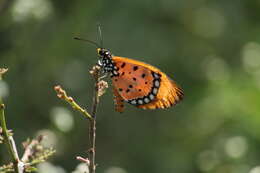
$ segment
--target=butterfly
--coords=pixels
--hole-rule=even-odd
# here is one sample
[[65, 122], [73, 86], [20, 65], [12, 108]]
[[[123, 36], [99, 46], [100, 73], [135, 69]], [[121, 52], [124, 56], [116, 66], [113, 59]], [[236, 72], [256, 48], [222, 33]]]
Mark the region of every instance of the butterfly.
[[104, 48], [100, 48], [96, 43], [89, 40], [79, 39], [81, 38], [74, 38], [80, 40], [87, 41], [94, 44], [98, 47], [97, 50], [98, 58], [99, 56], [98, 64], [102, 69], [105, 74], [110, 74], [112, 81], [114, 98], [115, 106], [115, 110], [119, 112], [124, 112], [124, 103], [126, 102], [130, 104], [139, 108], [146, 109], [151, 109], [168, 108], [178, 103], [183, 98], [184, 94], [182, 89], [171, 79], [164, 73], [157, 68], [151, 65], [133, 59], [115, 56], [109, 50]]

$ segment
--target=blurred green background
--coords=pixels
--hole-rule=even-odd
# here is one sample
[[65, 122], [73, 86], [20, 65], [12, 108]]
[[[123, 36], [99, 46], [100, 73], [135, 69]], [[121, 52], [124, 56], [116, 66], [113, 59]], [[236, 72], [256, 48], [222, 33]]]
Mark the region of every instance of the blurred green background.
[[[98, 0], [0, 0], [0, 67], [8, 67], [9, 71], [0, 85], [0, 95], [4, 97], [8, 127], [14, 130], [17, 144], [22, 155], [20, 142], [43, 133], [48, 136], [45, 145], [54, 147], [58, 152], [46, 163], [39, 165], [40, 172], [57, 173], [73, 172], [79, 163], [74, 157], [78, 155], [85, 156], [88, 144], [88, 122], [84, 117], [57, 98], [53, 88], [55, 84], [60, 84], [82, 105], [89, 109], [92, 101], [93, 80], [88, 72], [97, 61], [96, 49], [92, 45], [72, 39], [75, 35], [95, 41], [97, 37], [96, 24], [101, 22], [105, 47], [111, 50], [115, 55], [133, 58], [155, 65], [175, 80], [184, 89], [185, 95], [184, 100], [177, 106], [171, 109], [151, 111], [138, 109], [129, 105], [123, 114], [115, 113], [111, 86], [101, 100], [97, 120], [97, 173], [237, 173], [260, 173], [260, 0], [149, 0], [114, 1]], [[8, 159], [5, 146], [0, 146], [0, 164], [5, 163]]]

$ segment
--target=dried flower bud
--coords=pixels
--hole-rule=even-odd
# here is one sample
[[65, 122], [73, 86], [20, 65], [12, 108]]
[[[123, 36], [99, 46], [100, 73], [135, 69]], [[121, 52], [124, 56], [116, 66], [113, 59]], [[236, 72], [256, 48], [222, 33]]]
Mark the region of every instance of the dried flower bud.
[[5, 109], [5, 105], [4, 104], [0, 104], [0, 109]]
[[43, 135], [39, 135], [37, 138], [37, 140], [39, 143], [43, 141], [42, 140], [46, 137]]
[[35, 149], [38, 153], [39, 152], [44, 150], [44, 147], [41, 145], [36, 145]]
[[96, 65], [95, 66], [94, 65], [90, 71], [89, 70], [90, 74], [94, 75], [98, 73], [101, 68], [100, 66]]
[[0, 75], [1, 75], [7, 72], [9, 70], [6, 68], [0, 68]]
[[106, 88], [108, 88], [108, 83], [106, 81], [102, 80], [98, 82], [98, 95], [99, 97], [103, 95], [105, 92]]
[[64, 95], [60, 94], [57, 94], [57, 97], [61, 99], [64, 99]]
[[58, 85], [54, 87], [54, 90], [58, 91], [57, 92], [62, 88], [60, 87], [62, 86]]

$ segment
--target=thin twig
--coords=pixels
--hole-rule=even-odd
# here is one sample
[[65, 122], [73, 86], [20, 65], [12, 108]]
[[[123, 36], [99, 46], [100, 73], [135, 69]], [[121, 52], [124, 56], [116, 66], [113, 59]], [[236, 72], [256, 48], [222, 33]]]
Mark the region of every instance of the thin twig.
[[[24, 167], [24, 166], [23, 162], [20, 161], [16, 147], [14, 139], [13, 139], [12, 135], [9, 134], [8, 131], [6, 123], [5, 116], [4, 112], [5, 106], [3, 103], [2, 98], [0, 98], [0, 118], [2, 130], [2, 133], [4, 140], [5, 143], [12, 158], [12, 159], [14, 166], [14, 171], [17, 173], [23, 173]], [[8, 69], [1, 68], [0, 71], [0, 80], [2, 79], [2, 75], [8, 71]]]
[[34, 156], [33, 160], [28, 163], [25, 164], [26, 167], [32, 166], [45, 161], [56, 152], [53, 148], [47, 148], [49, 149], [44, 149], [41, 153], [35, 156]]
[[81, 107], [75, 102], [73, 98], [67, 95], [65, 90], [59, 85], [58, 85], [54, 87], [54, 89], [57, 93], [57, 97], [59, 97], [59, 98], [64, 100], [72, 106], [72, 108], [78, 111], [83, 114], [83, 115], [89, 119], [92, 119], [92, 117], [86, 110]]
[[96, 114], [99, 101], [99, 96], [100, 86], [99, 88], [100, 84], [100, 67], [98, 66], [94, 66], [92, 70], [89, 72], [91, 73], [93, 77], [95, 82], [94, 85], [93, 101], [92, 110], [92, 116], [95, 120], [96, 117]]
[[90, 163], [90, 162], [88, 158], [84, 158], [80, 156], [77, 156], [76, 159], [86, 164], [87, 164], [88, 167]]
[[43, 135], [41, 135], [36, 138], [38, 139], [27, 140], [27, 141], [23, 143], [25, 150], [23, 155], [21, 159], [21, 162], [22, 160], [25, 164], [26, 163], [30, 160], [28, 159], [33, 156], [37, 151], [35, 148], [36, 146], [40, 144], [43, 139]]
[[91, 149], [89, 150], [90, 158], [90, 173], [95, 173], [96, 167], [95, 159], [96, 151], [96, 115], [99, 102], [99, 93], [102, 89], [100, 91], [100, 67], [98, 66], [94, 66], [92, 70], [90, 72], [92, 75], [94, 79], [94, 90], [93, 97], [92, 114], [92, 118], [89, 123], [90, 123], [89, 130], [89, 137], [91, 144]]
[[[95, 173], [96, 167], [95, 157], [96, 151], [96, 115], [99, 102], [99, 97], [105, 93], [105, 89], [109, 87], [108, 86], [107, 82], [103, 81], [101, 76], [100, 78], [100, 70], [101, 70], [99, 66], [94, 66], [90, 72], [92, 75], [94, 79], [94, 92], [93, 96], [92, 113], [90, 114], [84, 109], [79, 106], [74, 100], [73, 98], [67, 95], [65, 90], [60, 87], [59, 85], [54, 87], [55, 91], [57, 92], [57, 96], [61, 99], [62, 99], [69, 103], [72, 107], [72, 108], [77, 110], [87, 117], [89, 121], [89, 137], [91, 149], [88, 149], [89, 153], [89, 159], [87, 158], [83, 159], [88, 162], [85, 162], [89, 168], [90, 173]], [[78, 160], [82, 161], [82, 157], [77, 157]]]
[[[25, 146], [25, 151], [23, 156], [22, 159], [19, 158], [16, 145], [14, 140], [12, 131], [7, 129], [7, 128], [4, 111], [5, 107], [5, 106], [1, 97], [0, 100], [0, 126], [1, 124], [0, 131], [0, 143], [3, 142], [6, 144], [8, 152], [10, 153], [12, 161], [10, 163], [6, 165], [0, 166], [0, 172], [13, 172], [18, 173], [31, 172], [36, 170], [36, 168], [31, 166], [33, 165], [44, 161], [55, 152], [53, 149], [49, 148], [45, 148], [40, 145], [40, 143], [42, 140], [42, 136], [39, 137], [30, 141], [27, 140], [27, 144], [29, 144]], [[0, 68], [0, 81], [2, 78], [3, 74], [4, 74], [9, 70], [4, 68]]]

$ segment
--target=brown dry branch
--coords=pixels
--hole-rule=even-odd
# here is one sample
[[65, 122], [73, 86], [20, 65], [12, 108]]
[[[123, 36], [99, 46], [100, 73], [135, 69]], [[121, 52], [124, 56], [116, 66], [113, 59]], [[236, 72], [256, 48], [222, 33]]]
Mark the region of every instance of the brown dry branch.
[[67, 95], [65, 90], [60, 87], [59, 85], [54, 87], [54, 88], [57, 93], [57, 97], [63, 100], [64, 100], [72, 106], [72, 108], [82, 113], [89, 121], [89, 131], [90, 149], [88, 149], [89, 153], [89, 158], [83, 158], [79, 156], [76, 158], [82, 162], [86, 163], [89, 168], [90, 173], [95, 173], [96, 167], [95, 157], [96, 149], [96, 115], [99, 102], [99, 98], [105, 93], [105, 90], [108, 86], [107, 82], [103, 81], [101, 76], [100, 78], [100, 67], [96, 65], [97, 66], [94, 66], [90, 72], [94, 79], [94, 88], [93, 101], [91, 114], [86, 111], [86, 109], [81, 108], [74, 100], [73, 98]]

